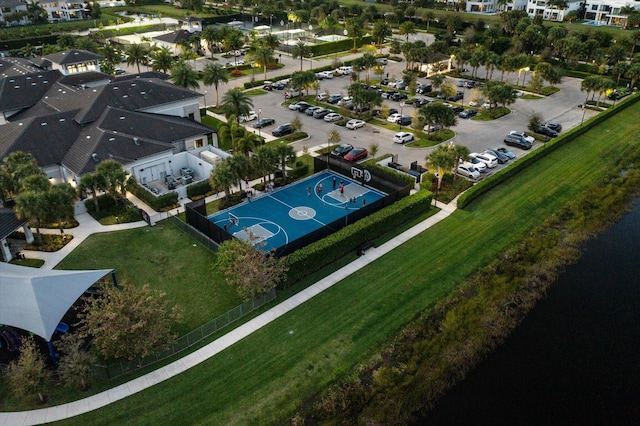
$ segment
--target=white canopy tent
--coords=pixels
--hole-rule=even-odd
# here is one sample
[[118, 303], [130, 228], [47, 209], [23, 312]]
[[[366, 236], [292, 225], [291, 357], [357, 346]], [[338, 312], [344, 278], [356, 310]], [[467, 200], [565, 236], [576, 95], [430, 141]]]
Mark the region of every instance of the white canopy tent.
[[9, 325], [29, 331], [50, 341], [53, 334], [65, 314], [80, 296], [97, 281], [114, 270], [113, 269], [72, 271], [43, 270], [0, 262], [0, 324]]

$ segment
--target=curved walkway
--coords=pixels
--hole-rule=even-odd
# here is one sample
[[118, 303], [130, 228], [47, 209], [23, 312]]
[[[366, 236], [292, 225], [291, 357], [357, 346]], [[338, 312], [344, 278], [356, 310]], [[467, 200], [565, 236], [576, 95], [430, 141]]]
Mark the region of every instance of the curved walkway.
[[[166, 366], [109, 390], [69, 403], [47, 408], [29, 411], [0, 413], [0, 426], [32, 425], [58, 421], [93, 411], [143, 390], [173, 377], [205, 361], [305, 302], [399, 246], [447, 217], [456, 210], [456, 199], [447, 205], [439, 204], [441, 211], [390, 240], [379, 247], [370, 249], [362, 256], [297, 294], [282, 302], [267, 311], [200, 349]], [[138, 223], [125, 225], [137, 226]]]

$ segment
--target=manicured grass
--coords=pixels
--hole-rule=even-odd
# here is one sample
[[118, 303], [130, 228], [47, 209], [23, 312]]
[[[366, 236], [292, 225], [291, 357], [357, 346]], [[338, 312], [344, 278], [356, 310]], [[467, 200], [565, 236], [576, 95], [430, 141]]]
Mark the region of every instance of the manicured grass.
[[445, 129], [432, 133], [427, 139], [426, 133], [411, 130], [418, 138], [406, 145], [413, 148], [422, 148], [434, 146], [442, 142], [449, 140], [455, 136], [455, 132], [450, 129]]
[[528, 100], [534, 100], [543, 99], [544, 97], [542, 96], [530, 94], [525, 94], [519, 99]]
[[561, 148], [474, 202], [465, 210], [456, 211], [452, 216], [301, 306], [285, 315], [217, 356], [174, 378], [95, 412], [70, 420], [68, 424], [106, 424], [135, 423], [284, 424], [297, 405], [365, 360], [415, 315], [428, 309], [480, 266], [496, 256], [575, 195], [592, 187], [613, 157], [631, 143], [640, 128], [640, 106], [636, 105], [604, 123], [567, 146]]
[[255, 96], [264, 95], [268, 93], [266, 90], [260, 89], [254, 89], [256, 88], [245, 91], [246, 94], [250, 96]]
[[479, 114], [471, 119], [473, 120], [480, 121], [492, 121], [506, 115], [511, 113], [510, 109], [502, 107], [497, 107], [492, 111], [484, 109], [479, 110]]
[[148, 282], [152, 287], [166, 292], [169, 299], [173, 300], [183, 308], [184, 321], [174, 329], [181, 336], [243, 302], [234, 290], [225, 283], [222, 277], [215, 268], [216, 256], [189, 237], [168, 223], [162, 222], [156, 226], [92, 235], [60, 263], [55, 269], [93, 269], [114, 268], [119, 279], [128, 281], [139, 287]]

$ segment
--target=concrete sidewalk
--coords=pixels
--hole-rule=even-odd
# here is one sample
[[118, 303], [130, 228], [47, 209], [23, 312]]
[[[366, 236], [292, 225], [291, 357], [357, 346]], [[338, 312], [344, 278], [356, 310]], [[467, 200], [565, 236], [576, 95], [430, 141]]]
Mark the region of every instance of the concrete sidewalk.
[[164, 367], [116, 387], [77, 401], [48, 408], [22, 412], [0, 413], [0, 426], [19, 425], [32, 425], [62, 420], [95, 410], [139, 392], [147, 388], [171, 378], [207, 360], [305, 302], [399, 246], [447, 217], [455, 211], [457, 199], [447, 205], [441, 204], [439, 212], [378, 247], [369, 249], [362, 256], [297, 294], [279, 304], [200, 349]]

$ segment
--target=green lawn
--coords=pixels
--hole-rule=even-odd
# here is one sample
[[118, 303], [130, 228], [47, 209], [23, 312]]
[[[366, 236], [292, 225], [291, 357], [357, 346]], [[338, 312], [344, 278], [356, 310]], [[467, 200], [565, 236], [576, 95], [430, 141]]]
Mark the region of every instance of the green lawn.
[[129, 281], [138, 286], [149, 283], [152, 287], [166, 292], [169, 299], [173, 300], [184, 309], [184, 321], [175, 328], [178, 335], [183, 335], [215, 317], [240, 304], [242, 301], [231, 287], [227, 286], [222, 277], [213, 267], [216, 261], [216, 256], [189, 237], [166, 222], [161, 222], [157, 226], [92, 235], [60, 263], [55, 269], [93, 269], [114, 268], [119, 280]]
[[512, 244], [573, 196], [594, 186], [610, 161], [629, 144], [640, 129], [640, 105], [636, 105], [604, 123], [574, 142], [556, 151], [450, 217], [377, 261], [213, 358], [177, 377], [95, 412], [70, 420], [68, 424], [121, 424], [191, 423], [212, 424], [284, 424], [297, 405], [362, 362], [418, 313], [428, 308], [481, 266]]

